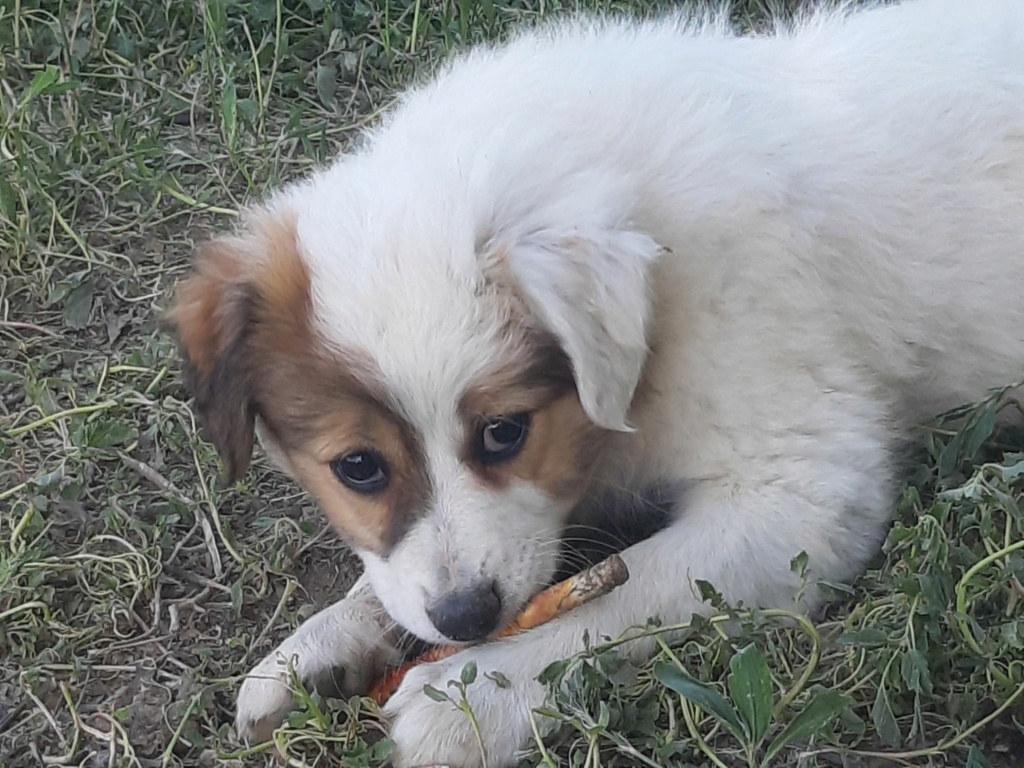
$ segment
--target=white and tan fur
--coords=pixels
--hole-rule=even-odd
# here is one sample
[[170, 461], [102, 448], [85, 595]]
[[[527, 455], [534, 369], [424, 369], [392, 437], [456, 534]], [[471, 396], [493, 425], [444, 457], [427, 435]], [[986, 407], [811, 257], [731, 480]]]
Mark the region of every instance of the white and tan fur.
[[[731, 601], [764, 606], [792, 606], [798, 585], [790, 560], [805, 551], [813, 574], [833, 581], [854, 577], [880, 545], [893, 503], [896, 445], [918, 423], [1024, 374], [1024, 4], [1015, 0], [911, 0], [894, 8], [821, 11], [769, 36], [737, 39], [720, 21], [573, 22], [524, 33], [508, 44], [472, 50], [408, 93], [360, 150], [284, 189], [252, 212], [239, 235], [209, 245], [173, 313], [201, 413], [233, 476], [245, 470], [255, 427], [269, 452], [314, 495], [366, 566], [351, 594], [310, 620], [253, 671], [239, 694], [237, 724], [241, 736], [265, 736], [291, 706], [280, 665], [288, 659], [313, 683], [343, 672], [342, 688], [360, 692], [395, 653], [395, 622], [428, 641], [444, 641], [425, 614], [425, 601], [468, 578], [491, 577], [500, 586], [506, 619], [553, 576], [563, 526], [603, 492], [686, 486], [670, 526], [622, 552], [632, 578], [615, 593], [541, 628], [415, 669], [389, 704], [398, 765], [480, 763], [479, 746], [464, 715], [421, 694], [425, 682], [442, 689], [471, 660], [482, 672], [469, 692], [491, 768], [508, 765], [530, 736], [528, 710], [542, 703], [541, 669], [580, 648], [582, 636], [615, 636], [655, 615], [672, 624], [705, 610], [692, 583], [707, 579]], [[506, 466], [482, 470], [467, 459], [466, 442], [479, 419], [528, 408], [536, 413], [523, 453]], [[388, 456], [397, 478], [383, 497], [359, 498], [332, 479], [330, 457], [368, 443]], [[544, 380], [547, 365], [570, 372], [567, 388]], [[495, 670], [511, 683], [502, 689], [483, 673]], [[801, 602], [809, 610], [820, 598], [812, 589]]]

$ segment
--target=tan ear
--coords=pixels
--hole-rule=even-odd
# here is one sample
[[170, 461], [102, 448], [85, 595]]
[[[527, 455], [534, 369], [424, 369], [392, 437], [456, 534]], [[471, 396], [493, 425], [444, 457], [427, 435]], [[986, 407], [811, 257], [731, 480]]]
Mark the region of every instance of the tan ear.
[[207, 243], [198, 250], [195, 274], [180, 285], [166, 319], [177, 338], [184, 365], [184, 383], [192, 396], [207, 438], [212, 442], [224, 462], [227, 482], [236, 482], [248, 468], [254, 444], [255, 410], [252, 400], [252, 375], [248, 341], [254, 307], [254, 288], [249, 279], [246, 249], [240, 240], [230, 238]]

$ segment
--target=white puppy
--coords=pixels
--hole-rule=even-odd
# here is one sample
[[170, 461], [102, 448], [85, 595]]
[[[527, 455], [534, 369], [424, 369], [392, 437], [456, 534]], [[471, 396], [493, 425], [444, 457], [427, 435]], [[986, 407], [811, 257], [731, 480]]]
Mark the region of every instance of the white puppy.
[[[359, 151], [284, 189], [249, 215], [240, 233], [207, 244], [172, 313], [198, 409], [233, 478], [245, 471], [256, 431], [276, 461], [312, 494], [365, 564], [365, 574], [347, 598], [310, 620], [254, 671], [239, 693], [237, 726], [243, 737], [264, 736], [291, 705], [280, 663], [294, 659], [299, 675], [314, 684], [339, 675], [345, 691], [361, 691], [395, 655], [395, 622], [427, 641], [473, 641], [509, 619], [554, 575], [565, 521], [609, 504], [607, 492], [678, 494], [669, 526], [623, 551], [632, 579], [616, 593], [511, 641], [466, 648], [449, 660], [417, 668], [389, 704], [399, 765], [481, 762], [476, 740], [465, 717], [421, 694], [425, 682], [441, 688], [472, 660], [482, 673], [469, 691], [491, 767], [507, 765], [529, 737], [528, 711], [543, 702], [536, 676], [550, 663], [579, 650], [582, 636], [615, 636], [653, 616], [677, 623], [704, 609], [692, 582], [709, 580], [730, 602], [791, 607], [798, 585], [790, 560], [803, 551], [815, 576], [847, 580], [876, 552], [894, 500], [894, 445], [918, 422], [1024, 375], [1024, 4], [1018, 0], [913, 0], [862, 12], [826, 11], [767, 37], [735, 38], [720, 22], [571, 23], [524, 34], [507, 45], [473, 50], [409, 93]], [[496, 670], [511, 683], [504, 689], [482, 674]]]

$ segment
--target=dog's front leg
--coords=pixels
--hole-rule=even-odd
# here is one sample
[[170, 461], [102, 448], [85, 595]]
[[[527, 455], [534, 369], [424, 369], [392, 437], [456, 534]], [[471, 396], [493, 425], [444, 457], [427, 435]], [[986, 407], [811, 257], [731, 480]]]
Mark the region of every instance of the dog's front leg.
[[385, 613], [364, 575], [355, 584], [343, 599], [311, 617], [248, 674], [238, 694], [236, 718], [236, 729], [239, 737], [250, 742], [267, 740], [292, 709], [292, 694], [289, 684], [289, 664], [303, 684], [314, 688], [347, 694], [364, 693], [386, 666], [401, 660], [396, 646], [398, 631]]
[[[467, 768], [482, 764], [485, 753], [489, 768], [500, 768], [514, 763], [514, 755], [531, 737], [530, 710], [543, 703], [544, 691], [536, 679], [547, 665], [581, 650], [584, 630], [597, 642], [603, 637], [615, 637], [657, 615], [665, 624], [681, 623], [706, 610], [693, 581], [708, 580], [731, 601], [764, 607], [792, 607], [800, 584], [790, 567], [792, 558], [804, 551], [818, 576], [840, 579], [849, 575], [873, 550], [887, 510], [887, 495], [867, 490], [859, 501], [868, 505], [853, 513], [842, 499], [809, 498], [803, 476], [788, 489], [776, 482], [743, 491], [731, 486], [696, 493], [676, 523], [621, 553], [631, 573], [629, 581], [611, 594], [550, 623], [508, 640], [467, 648], [449, 659], [413, 669], [385, 709], [393, 719], [392, 737], [397, 744], [396, 765], [449, 764]], [[479, 741], [467, 717], [447, 702], [437, 702], [424, 695], [423, 687], [428, 684], [458, 699], [458, 693], [448, 686], [470, 662], [477, 664], [478, 675], [466, 695], [480, 729]], [[650, 654], [654, 641], [640, 640], [623, 646], [638, 661]], [[804, 607], [816, 600], [812, 589], [804, 599]]]

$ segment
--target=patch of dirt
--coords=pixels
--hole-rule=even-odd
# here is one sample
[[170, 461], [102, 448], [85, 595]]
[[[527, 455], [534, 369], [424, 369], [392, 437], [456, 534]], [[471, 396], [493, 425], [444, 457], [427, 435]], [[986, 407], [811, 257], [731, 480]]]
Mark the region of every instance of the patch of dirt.
[[[302, 597], [308, 600], [315, 610], [320, 610], [336, 602], [345, 595], [360, 575], [362, 567], [357, 557], [343, 545], [332, 546], [328, 543], [325, 547], [307, 551], [295, 562], [295, 574], [303, 593]], [[333, 537], [333, 533], [329, 532], [325, 536]]]

